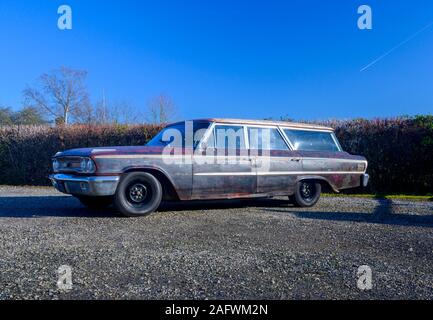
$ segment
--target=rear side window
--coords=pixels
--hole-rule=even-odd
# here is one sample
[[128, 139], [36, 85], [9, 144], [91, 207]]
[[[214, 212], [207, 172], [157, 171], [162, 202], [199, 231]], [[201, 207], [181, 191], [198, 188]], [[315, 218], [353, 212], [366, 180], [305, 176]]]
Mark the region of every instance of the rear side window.
[[295, 150], [308, 151], [325, 151], [336, 152], [340, 151], [340, 149], [333, 137], [333, 133], [329, 132], [313, 131], [302, 130], [284, 129], [284, 133], [285, 133], [292, 144]]
[[250, 149], [255, 150], [288, 150], [288, 147], [279, 132], [276, 128], [268, 128], [248, 127], [248, 133]]

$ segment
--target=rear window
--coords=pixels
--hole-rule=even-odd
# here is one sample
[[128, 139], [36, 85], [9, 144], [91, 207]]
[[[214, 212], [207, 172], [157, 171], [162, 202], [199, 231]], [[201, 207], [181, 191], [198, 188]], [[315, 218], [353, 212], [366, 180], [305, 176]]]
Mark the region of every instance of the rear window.
[[325, 151], [336, 152], [340, 151], [340, 149], [333, 137], [333, 133], [329, 132], [302, 130], [284, 129], [285, 133], [292, 144], [295, 150], [308, 151]]

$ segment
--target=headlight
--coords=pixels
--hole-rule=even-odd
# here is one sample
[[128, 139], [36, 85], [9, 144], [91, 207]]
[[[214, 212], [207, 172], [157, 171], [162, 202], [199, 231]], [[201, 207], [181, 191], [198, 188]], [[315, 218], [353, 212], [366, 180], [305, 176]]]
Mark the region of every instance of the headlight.
[[52, 163], [53, 169], [54, 173], [55, 172], [59, 171], [60, 167], [60, 162], [56, 159], [54, 159]]
[[84, 173], [94, 173], [96, 169], [96, 167], [92, 159], [88, 158], [84, 158], [81, 160], [80, 169], [81, 169], [80, 171]]

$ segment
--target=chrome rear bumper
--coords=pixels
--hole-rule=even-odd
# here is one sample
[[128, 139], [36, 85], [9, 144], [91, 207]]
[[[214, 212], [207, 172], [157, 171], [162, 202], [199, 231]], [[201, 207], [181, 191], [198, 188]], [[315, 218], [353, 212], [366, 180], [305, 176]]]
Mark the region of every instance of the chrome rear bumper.
[[59, 191], [63, 193], [75, 195], [96, 196], [110, 196], [115, 194], [119, 180], [119, 176], [80, 176], [65, 174], [54, 174], [49, 176], [50, 179], [54, 187]]

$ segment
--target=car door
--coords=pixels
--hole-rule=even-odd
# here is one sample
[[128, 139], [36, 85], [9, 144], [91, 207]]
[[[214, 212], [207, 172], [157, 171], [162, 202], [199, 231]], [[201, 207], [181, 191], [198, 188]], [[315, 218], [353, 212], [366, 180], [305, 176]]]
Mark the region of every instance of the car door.
[[248, 137], [251, 157], [255, 159], [252, 163], [255, 163], [257, 175], [257, 193], [261, 194], [284, 195], [292, 193], [294, 187], [296, 183], [298, 173], [302, 171], [302, 160], [299, 152], [291, 150], [287, 142], [277, 127], [248, 126]]
[[206, 148], [197, 150], [194, 155], [193, 168], [193, 190], [192, 195], [193, 199], [208, 199], [245, 197], [255, 193], [257, 188], [256, 172], [246, 146], [245, 129], [243, 125], [223, 124], [214, 124], [205, 138], [205, 142]]

